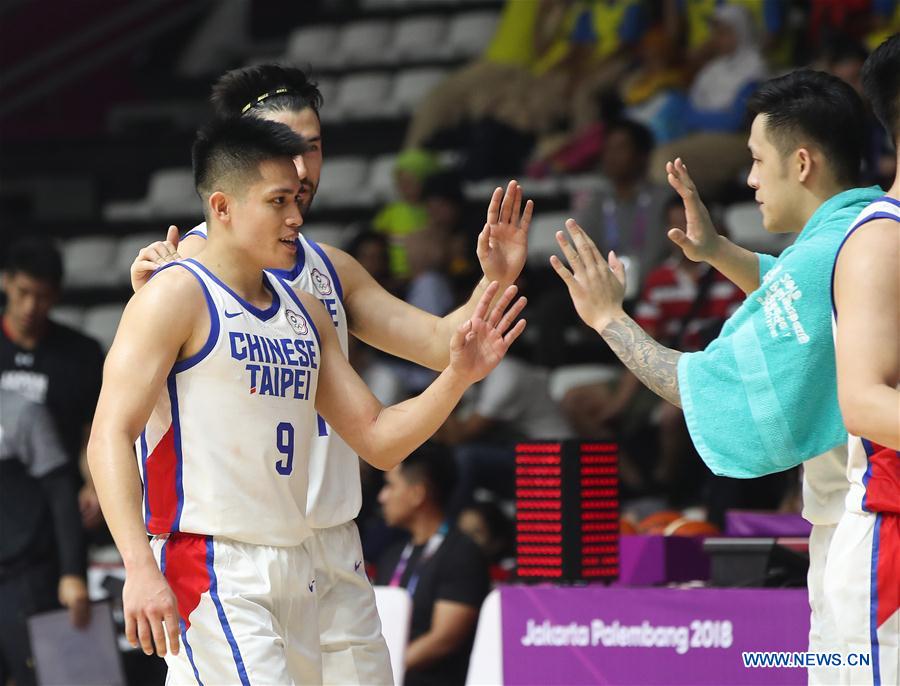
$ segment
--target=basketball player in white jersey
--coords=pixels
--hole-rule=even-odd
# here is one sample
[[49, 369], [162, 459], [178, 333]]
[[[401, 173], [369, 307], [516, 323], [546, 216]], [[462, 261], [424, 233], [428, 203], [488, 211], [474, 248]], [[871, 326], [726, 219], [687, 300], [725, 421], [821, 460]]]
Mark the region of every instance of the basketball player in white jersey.
[[[343, 351], [346, 355], [348, 333], [381, 350], [436, 370], [445, 369], [449, 359], [447, 343], [453, 331], [470, 316], [490, 280], [505, 286], [516, 280], [525, 262], [528, 230], [533, 206], [529, 200], [522, 209], [522, 190], [512, 181], [504, 195], [502, 189], [495, 190], [487, 212], [487, 221], [478, 241], [478, 257], [485, 276], [465, 306], [441, 319], [415, 308], [389, 294], [348, 254], [329, 245], [318, 245], [300, 236], [296, 262], [288, 274], [281, 273], [295, 288], [315, 295], [331, 314]], [[361, 545], [354, 520], [361, 506], [361, 489], [357, 458], [352, 448], [327, 425], [320, 423], [311, 459], [307, 519], [315, 534], [317, 579], [324, 681], [330, 684], [393, 684], [390, 663], [375, 605], [374, 593], [365, 575]], [[303, 71], [269, 64], [227, 72], [213, 88], [212, 101], [216, 115], [261, 118], [285, 123], [309, 142], [310, 148], [295, 160], [301, 183], [301, 211], [305, 217], [318, 186], [323, 160], [319, 111], [322, 97]], [[189, 257], [201, 253], [205, 243], [205, 225], [199, 225], [178, 243], [178, 230], [170, 227], [168, 243], [158, 242], [141, 251], [132, 268], [132, 282], [136, 291], [156, 268], [177, 256]]]
[[[900, 389], [900, 210], [900, 171], [886, 195], [868, 206], [849, 230], [836, 258], [833, 279], [834, 320], [839, 402], [850, 436], [848, 474], [850, 485], [845, 512], [837, 526], [826, 570], [826, 596], [832, 605], [841, 643], [846, 651], [871, 655], [871, 667], [844, 666], [841, 675], [841, 684], [900, 684]], [[893, 35], [870, 55], [863, 69], [863, 87], [876, 115], [891, 135], [896, 149], [900, 141], [900, 35]]]
[[[317, 410], [366, 461], [381, 469], [391, 469], [441, 425], [469, 385], [490, 372], [524, 328], [524, 320], [511, 326], [524, 304], [511, 287], [490, 307], [499, 286], [489, 285], [471, 317], [452, 334], [449, 365], [422, 395], [390, 408], [382, 407], [347, 363], [328, 314], [311, 294], [299, 293], [263, 268], [289, 270], [297, 259], [301, 185], [292, 158], [304, 151], [304, 142], [284, 125], [253, 118], [221, 121], [199, 136], [194, 148], [195, 177], [210, 228], [209, 244], [200, 258], [169, 265], [129, 302], [106, 362], [104, 381], [89, 448], [89, 461], [103, 509], [127, 569], [123, 600], [128, 640], [167, 658], [170, 683], [318, 683], [322, 679], [310, 526], [306, 514], [310, 448], [318, 429]], [[129, 446], [137, 443], [137, 463]]]

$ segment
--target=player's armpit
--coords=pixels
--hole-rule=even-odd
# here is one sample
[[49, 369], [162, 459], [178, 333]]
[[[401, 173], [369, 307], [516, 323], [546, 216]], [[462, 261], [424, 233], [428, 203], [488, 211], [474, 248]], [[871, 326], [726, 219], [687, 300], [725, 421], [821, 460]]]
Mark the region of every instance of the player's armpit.
[[900, 223], [890, 220], [875, 220], [862, 226], [847, 240], [838, 257], [835, 272], [835, 301], [837, 312], [836, 354], [839, 400], [845, 424], [850, 433], [900, 451], [900, 393], [896, 389], [900, 376], [900, 243]]
[[340, 278], [344, 293], [343, 302], [347, 312], [349, 329], [353, 335], [374, 348], [438, 371], [445, 368], [449, 360], [449, 334], [443, 337], [437, 336], [441, 319], [408, 304], [388, 292], [349, 254], [333, 247], [322, 245], [323, 249], [331, 260]]

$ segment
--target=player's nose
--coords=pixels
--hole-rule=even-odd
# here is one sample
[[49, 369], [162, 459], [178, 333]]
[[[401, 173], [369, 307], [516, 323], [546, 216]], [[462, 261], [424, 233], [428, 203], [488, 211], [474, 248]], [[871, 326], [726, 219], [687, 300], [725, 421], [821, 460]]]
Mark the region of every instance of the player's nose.
[[308, 175], [307, 169], [302, 155], [294, 158], [294, 162], [297, 173], [300, 180], [305, 180]]

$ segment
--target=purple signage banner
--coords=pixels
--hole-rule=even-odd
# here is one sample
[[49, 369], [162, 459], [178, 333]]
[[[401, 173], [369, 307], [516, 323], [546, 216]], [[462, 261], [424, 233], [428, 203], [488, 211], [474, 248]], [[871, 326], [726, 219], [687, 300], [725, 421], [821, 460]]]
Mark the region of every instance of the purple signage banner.
[[775, 668], [745, 668], [741, 654], [746, 651], [769, 651], [806, 652], [808, 644], [809, 608], [806, 589], [644, 589], [595, 587], [508, 586], [501, 589], [504, 684], [536, 684], [704, 685], [807, 684], [805, 669]]

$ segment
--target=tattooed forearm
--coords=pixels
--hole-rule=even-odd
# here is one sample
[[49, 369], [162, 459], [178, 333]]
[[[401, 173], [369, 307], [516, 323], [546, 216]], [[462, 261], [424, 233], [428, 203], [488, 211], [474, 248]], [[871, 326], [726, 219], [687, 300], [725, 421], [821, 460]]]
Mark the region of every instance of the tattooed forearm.
[[611, 322], [603, 329], [601, 335], [613, 351], [635, 376], [647, 387], [661, 397], [674, 405], [681, 407], [677, 370], [677, 363], [682, 353], [665, 347], [655, 341], [628, 316]]

